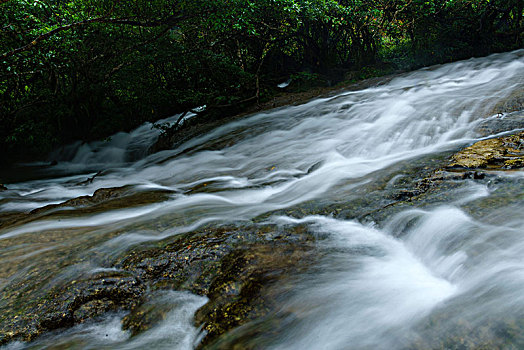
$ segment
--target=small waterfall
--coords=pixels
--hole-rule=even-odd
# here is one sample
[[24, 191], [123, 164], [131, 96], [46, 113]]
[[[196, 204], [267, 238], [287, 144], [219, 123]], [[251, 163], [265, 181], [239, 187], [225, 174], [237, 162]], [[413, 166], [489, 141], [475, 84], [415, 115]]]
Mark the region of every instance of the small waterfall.
[[[48, 215], [0, 229], [0, 287], [0, 291], [31, 279], [23, 272], [38, 268], [46, 282], [98, 267], [85, 263], [84, 252], [107, 257], [116, 255], [133, 246], [188, 232], [209, 223], [250, 222], [261, 215], [310, 203], [320, 205], [365, 198], [373, 184], [385, 179], [392, 184], [406, 176], [398, 169], [407, 169], [426, 159], [442, 157], [482, 138], [475, 129], [484, 121], [498, 118], [494, 111], [497, 105], [524, 87], [524, 50], [423, 69], [396, 77], [386, 84], [316, 99], [305, 104], [266, 111], [228, 123], [167, 151], [147, 155], [147, 150], [159, 134], [149, 123], [129, 133], [120, 133], [106, 141], [71, 145], [50, 156], [59, 161], [42, 179], [8, 184], [9, 191], [0, 192], [0, 212], [13, 215], [83, 196], [90, 196], [102, 188], [124, 187], [129, 193], [162, 192], [162, 200], [128, 203], [98, 213], [75, 206], [62, 208], [59, 216]], [[284, 226], [304, 225], [318, 237], [319, 266], [296, 277], [294, 290], [278, 300], [281, 310], [274, 310], [269, 317], [281, 321], [274, 331], [252, 338], [259, 347], [274, 349], [379, 349], [430, 348], [442, 346], [437, 342], [466, 321], [473, 329], [490, 320], [524, 320], [524, 243], [522, 171], [503, 174], [517, 184], [508, 201], [493, 201], [494, 206], [482, 206], [482, 200], [495, 197], [498, 187], [471, 182], [456, 191], [449, 191], [447, 199], [427, 208], [411, 207], [389, 216], [383, 222], [370, 223], [318, 215], [299, 217], [278, 214], [263, 216], [266, 223]], [[199, 332], [190, 324], [190, 317], [206, 299], [175, 291], [159, 296], [159, 303], [167, 303], [172, 310], [166, 321], [135, 339], [118, 327], [122, 315], [112, 315], [98, 325], [79, 326], [35, 344], [44, 347], [60, 339], [79, 341], [85, 348], [114, 347], [130, 349], [148, 346], [179, 349], [192, 348]], [[32, 347], [24, 343], [11, 343], [10, 349]], [[507, 347], [519, 348], [521, 337]], [[481, 206], [482, 215], [471, 214]], [[17, 271], [8, 268], [16, 262]]]

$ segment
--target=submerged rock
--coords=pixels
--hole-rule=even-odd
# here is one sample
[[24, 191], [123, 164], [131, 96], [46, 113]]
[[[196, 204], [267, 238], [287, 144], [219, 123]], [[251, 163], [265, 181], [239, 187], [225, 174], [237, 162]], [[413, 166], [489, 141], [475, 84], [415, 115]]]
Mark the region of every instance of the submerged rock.
[[[63, 218], [69, 216], [76, 216], [80, 214], [92, 214], [116, 209], [127, 208], [166, 201], [173, 192], [168, 190], [160, 189], [137, 190], [132, 186], [122, 186], [124, 187], [102, 188], [98, 189], [90, 196], [83, 196], [71, 199], [58, 204], [52, 204], [34, 209], [27, 213], [0, 213], [0, 228], [7, 228], [14, 225], [19, 225], [36, 220], [45, 219], [53, 219], [57, 217]], [[70, 208], [78, 209], [73, 212]]]
[[496, 175], [490, 173], [490, 171], [502, 170], [509, 170], [524, 167], [524, 131], [517, 134], [479, 141], [450, 156], [449, 162], [426, 174], [420, 173], [425, 176], [412, 182], [409, 187], [393, 193], [391, 197], [397, 201], [389, 205], [396, 206], [404, 202], [421, 202], [422, 196], [431, 191], [434, 195], [438, 193], [445, 193], [444, 189], [448, 190], [455, 188], [460, 187], [463, 180], [472, 180], [488, 182]]
[[208, 333], [201, 344], [210, 344], [227, 331], [265, 314], [272, 301], [270, 286], [305, 265], [311, 258], [312, 237], [301, 227], [286, 230], [272, 225], [261, 226], [229, 227], [212, 227], [181, 236], [176, 236], [153, 247], [137, 248], [110, 264], [106, 271], [62, 282], [44, 295], [14, 302], [0, 317], [0, 345], [13, 340], [31, 341], [46, 332], [75, 325], [100, 316], [111, 311], [131, 311], [123, 320], [123, 327], [135, 335], [148, 329], [164, 319], [168, 311], [151, 301], [151, 295], [162, 290], [184, 290], [209, 297], [209, 301], [197, 314], [197, 323]]
[[230, 330], [254, 320], [258, 320], [268, 314], [269, 310], [274, 310], [276, 305], [276, 297], [273, 293], [272, 287], [287, 276], [297, 272], [309, 256], [307, 246], [263, 244], [244, 250], [237, 250], [227, 255], [222, 261], [219, 272], [213, 280], [207, 297], [211, 300], [196, 312], [196, 324], [202, 327], [207, 333], [199, 346], [202, 347], [211, 343]]
[[[519, 186], [518, 179], [512, 179], [500, 175], [500, 171], [508, 171], [524, 167], [524, 131], [514, 134], [480, 141], [455, 153], [450, 155], [441, 164], [435, 163], [433, 167], [416, 170], [417, 175], [410, 178], [406, 184], [397, 189], [393, 188], [389, 191], [385, 191], [384, 195], [394, 200], [386, 205], [379, 204], [376, 208], [357, 217], [360, 222], [383, 222], [389, 217], [402, 210], [414, 207], [423, 208], [449, 202], [452, 193], [468, 186], [468, 182], [474, 181], [488, 188], [492, 188], [496, 184], [497, 191], [491, 193], [489, 198], [482, 198], [466, 209], [472, 214], [481, 216], [477, 207], [482, 207], [482, 202], [488, 202], [495, 198], [499, 201], [506, 197], [510, 202], [512, 198], [509, 194], [498, 195], [505, 187]], [[505, 131], [503, 125], [501, 131]]]
[[[278, 309], [277, 296], [282, 294], [281, 286], [300, 270], [309, 268], [315, 260], [314, 238], [303, 225], [285, 228], [257, 223], [240, 226], [208, 226], [202, 229], [145, 247], [137, 247], [106, 266], [114, 271], [77, 278], [63, 283], [41, 297], [13, 304], [19, 305], [0, 317], [0, 345], [16, 339], [32, 340], [45, 332], [78, 324], [112, 311], [124, 310], [130, 312], [123, 318], [123, 327], [136, 335], [151, 328], [166, 318], [167, 311], [153, 301], [151, 296], [159, 290], [184, 290], [208, 297], [209, 302], [195, 313], [195, 323], [206, 333], [199, 347], [219, 346], [230, 332], [250, 322], [261, 320], [272, 311]], [[524, 132], [514, 135], [481, 141], [451, 156], [447, 154], [435, 161], [423, 159], [410, 175], [404, 167], [397, 180], [385, 179], [371, 185], [377, 187], [369, 203], [355, 202], [336, 203], [331, 206], [325, 203], [315, 206], [302, 205], [295, 211], [280, 213], [300, 217], [327, 210], [337, 216], [344, 216], [362, 221], [378, 221], [415, 204], [420, 207], [445, 201], [450, 189], [459, 188], [467, 181], [491, 181], [492, 175], [480, 168], [507, 169], [522, 165]], [[45, 215], [64, 206], [75, 206], [87, 211], [132, 204], [131, 198], [140, 203], [157, 200], [167, 194], [137, 194], [126, 188], [98, 190], [93, 196], [80, 197], [57, 206], [38, 210], [30, 215]], [[351, 206], [357, 204], [362, 208], [357, 210]], [[449, 156], [453, 166], [447, 167]]]
[[46, 295], [24, 305], [18, 305], [19, 310], [10, 310], [11, 313], [0, 316], [0, 345], [16, 339], [27, 341], [33, 340], [44, 332], [71, 326], [101, 315], [109, 311], [129, 309], [138, 303], [146, 288], [136, 277], [124, 272], [106, 272], [71, 281], [54, 289]]
[[485, 136], [494, 135], [500, 133], [518, 129], [524, 129], [524, 111], [516, 111], [518, 112], [506, 113], [500, 113], [494, 117], [489, 118], [483, 121], [476, 129], [476, 130], [480, 135]]
[[[468, 181], [490, 181], [493, 175], [483, 169], [511, 169], [524, 166], [524, 131], [518, 134], [480, 141], [451, 156], [447, 153], [418, 160], [411, 159], [383, 178], [374, 179], [362, 192], [352, 187], [340, 187], [341, 201], [316, 200], [262, 215], [253, 219], [253, 223], [240, 226], [208, 226], [201, 229], [160, 242], [138, 247], [105, 264], [112, 271], [62, 281], [60, 285], [35, 297], [29, 294], [31, 290], [23, 290], [12, 305], [0, 318], [0, 345], [15, 339], [31, 340], [45, 332], [78, 324], [112, 311], [124, 310], [129, 313], [123, 318], [123, 327], [136, 335], [149, 329], [165, 319], [168, 309], [154, 301], [155, 292], [177, 289], [207, 296], [210, 301], [195, 313], [195, 323], [206, 333], [199, 347], [218, 346], [228, 333], [254, 320], [260, 320], [271, 311], [278, 310], [278, 298], [287, 282], [301, 270], [309, 268], [317, 259], [313, 236], [301, 225], [285, 228], [263, 223], [268, 216], [278, 214], [299, 217], [315, 214], [364, 221], [385, 222], [385, 218], [407, 207], [415, 205], [419, 208], [449, 201], [449, 190], [458, 188]], [[91, 213], [163, 201], [172, 194], [167, 191], [137, 191], [132, 186], [97, 190], [92, 196], [85, 196], [35, 210], [15, 222], [66, 215], [67, 207], [79, 208], [74, 214]], [[213, 183], [207, 183], [190, 188], [189, 193], [212, 192]], [[319, 167], [318, 162], [304, 173], [308, 174]], [[478, 203], [472, 203], [469, 212], [475, 212]], [[507, 196], [504, 192], [497, 199]], [[47, 239], [53, 239], [50, 231]], [[3, 291], [2, 298], [8, 295]]]
[[514, 91], [508, 96], [507, 96], [501, 100], [494, 106], [492, 110], [492, 114], [498, 114], [509, 113], [517, 111], [524, 111], [524, 92], [522, 89], [518, 89]]
[[448, 311], [444, 310], [438, 310], [433, 314], [429, 316], [417, 327], [417, 331], [422, 335], [419, 339], [413, 342], [407, 349], [412, 350], [435, 349], [487, 349], [485, 350], [521, 349], [524, 343], [524, 339], [522, 331], [524, 328], [524, 320], [520, 318], [516, 319], [512, 317], [491, 317], [486, 320], [480, 321], [469, 319], [466, 314], [465, 317], [457, 317]]
[[59, 204], [53, 204], [40, 208], [32, 210], [30, 214], [38, 214], [49, 211], [68, 207], [83, 208], [92, 207], [97, 209], [94, 211], [101, 211], [146, 204], [163, 201], [167, 199], [171, 191], [160, 190], [137, 191], [131, 186], [122, 186], [124, 187], [101, 188], [96, 190], [91, 196], [87, 195], [71, 199]]
[[[273, 301], [270, 287], [307, 264], [313, 258], [310, 253], [312, 249], [311, 238], [303, 227], [296, 227], [289, 231], [283, 230], [274, 226], [243, 227], [242, 228], [222, 227], [186, 237], [164, 247], [131, 252], [117, 265], [135, 273], [143, 280], [148, 282], [152, 290], [165, 289], [187, 290], [200, 295], [206, 295], [210, 301], [196, 313], [196, 325], [202, 327], [207, 333], [199, 346], [211, 344], [223, 334], [234, 328], [264, 315], [268, 312]], [[124, 318], [123, 326], [134, 334], [148, 329], [165, 316], [157, 309], [146, 304], [134, 308], [129, 315]]]

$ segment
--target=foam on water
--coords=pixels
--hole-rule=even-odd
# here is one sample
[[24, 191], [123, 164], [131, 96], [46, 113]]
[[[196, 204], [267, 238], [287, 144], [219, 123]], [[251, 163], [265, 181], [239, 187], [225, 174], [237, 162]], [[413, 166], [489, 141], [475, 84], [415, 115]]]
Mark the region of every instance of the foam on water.
[[[0, 212], [19, 213], [81, 196], [92, 195], [97, 189], [124, 186], [132, 193], [163, 190], [169, 193], [158, 203], [137, 204], [132, 207], [96, 212], [74, 207], [62, 208], [56, 214], [27, 216], [21, 224], [0, 228], [0, 288], [29, 282], [27, 270], [65, 266], [43, 277], [52, 283], [76, 274], [91, 273], [101, 259], [116, 256], [134, 245], [188, 232], [210, 222], [248, 222], [258, 215], [310, 201], [330, 201], [361, 190], [381, 177], [387, 177], [389, 188], [404, 178], [392, 169], [425, 156], [441, 155], [481, 139], [474, 129], [492, 113], [495, 105], [524, 87], [524, 50], [415, 71], [398, 77], [383, 85], [314, 100], [308, 103], [264, 112], [228, 123], [171, 150], [146, 155], [159, 132], [148, 124], [126, 134], [121, 133], [104, 142], [71, 145], [51, 155], [59, 164], [48, 168], [43, 179], [7, 184], [8, 191], [0, 192]], [[465, 186], [449, 193], [447, 202], [432, 208], [415, 208], [400, 212], [379, 227], [318, 216], [299, 219], [284, 217], [268, 219], [271, 224], [306, 225], [319, 235], [320, 266], [296, 278], [296, 290], [279, 300], [283, 308], [272, 316], [287, 319], [282, 330], [257, 340], [260, 346], [285, 349], [403, 349], [416, 340], [430, 337], [418, 326], [440, 311], [452, 322], [464, 318], [473, 324], [502, 313], [519, 319], [524, 313], [524, 261], [522, 199], [509, 206], [487, 208], [482, 222], [469, 216], [463, 207], [481, 198], [490, 198], [495, 188], [472, 182]], [[170, 292], [158, 298], [172, 310], [163, 323], [133, 339], [119, 328], [121, 315], [51, 336], [34, 344], [36, 348], [53, 343], [82, 348], [158, 348], [187, 349], [193, 347], [199, 333], [191, 324], [192, 313], [206, 300], [186, 293]], [[521, 172], [499, 175], [515, 181], [524, 178]], [[30, 347], [34, 345], [14, 343], [8, 347]], [[16, 273], [5, 266], [16, 263]], [[291, 321], [281, 315], [296, 315]]]
[[192, 325], [193, 314], [200, 307], [206, 303], [207, 299], [187, 293], [169, 291], [158, 294], [148, 305], [158, 304], [162, 310], [171, 310], [164, 315], [156, 326], [149, 330], [142, 333], [138, 336], [130, 338], [130, 332], [122, 329], [122, 315], [113, 315], [98, 323], [91, 322], [87, 324], [74, 327], [62, 333], [59, 339], [55, 336], [51, 335], [30, 343], [15, 342], [6, 347], [7, 350], [54, 348], [81, 349], [116, 349], [129, 350], [149, 348], [154, 349], [191, 349], [198, 341], [201, 331]]
[[432, 308], [453, 295], [458, 288], [422, 262], [416, 254], [407, 247], [405, 243], [371, 227], [350, 221], [343, 221], [322, 217], [308, 217], [301, 220], [295, 220], [280, 217], [279, 221], [287, 223], [309, 223], [317, 233], [328, 233], [329, 237], [323, 248], [329, 251], [329, 258], [324, 259], [318, 268], [322, 272], [304, 276], [293, 298], [285, 304], [283, 311], [292, 310], [298, 321], [293, 322], [285, 332], [285, 337], [269, 347], [280, 349], [345, 349], [350, 343], [353, 348], [390, 348], [396, 345], [390, 337], [392, 332], [400, 334], [414, 322], [422, 318], [430, 312]]

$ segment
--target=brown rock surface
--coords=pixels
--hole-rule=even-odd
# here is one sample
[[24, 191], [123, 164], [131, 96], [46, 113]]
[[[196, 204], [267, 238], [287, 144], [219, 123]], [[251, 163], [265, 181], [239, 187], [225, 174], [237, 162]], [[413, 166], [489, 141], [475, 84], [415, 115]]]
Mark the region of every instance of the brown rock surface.
[[459, 152], [452, 157], [452, 163], [449, 167], [456, 168], [466, 168], [470, 169], [477, 168], [502, 169], [512, 169], [519, 168], [524, 166], [524, 131], [513, 135], [479, 141]]

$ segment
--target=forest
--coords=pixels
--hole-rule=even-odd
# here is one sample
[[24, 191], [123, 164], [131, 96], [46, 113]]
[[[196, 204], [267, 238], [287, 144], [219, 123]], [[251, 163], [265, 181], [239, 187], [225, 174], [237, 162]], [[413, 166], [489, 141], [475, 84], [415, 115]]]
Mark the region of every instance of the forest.
[[177, 350], [230, 349], [341, 350], [524, 349], [524, 47], [524, 0], [0, 0], [0, 349], [173, 349]]
[[49, 0], [0, 0], [0, 161], [9, 162], [39, 157], [56, 147], [77, 140], [102, 139], [117, 131], [129, 130], [145, 122], [188, 111], [206, 105], [206, 118], [216, 118], [240, 112], [247, 106], [263, 102], [278, 92], [277, 84], [290, 80], [293, 89], [329, 85], [514, 49], [522, 47], [523, 27], [523, 2], [519, 0], [134, 0], [123, 1], [91, 0], [66, 1]]

